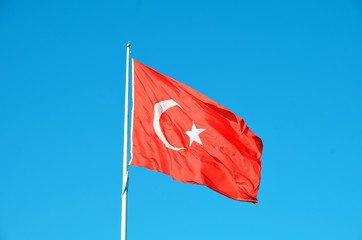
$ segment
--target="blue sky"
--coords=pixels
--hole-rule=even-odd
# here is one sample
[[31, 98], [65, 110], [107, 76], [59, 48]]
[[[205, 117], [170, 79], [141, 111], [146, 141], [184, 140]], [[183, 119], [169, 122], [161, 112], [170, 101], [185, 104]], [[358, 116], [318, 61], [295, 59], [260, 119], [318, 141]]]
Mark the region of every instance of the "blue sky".
[[263, 140], [262, 177], [258, 198], [258, 206], [229, 199], [205, 187], [177, 182], [164, 174], [130, 166], [128, 239], [279, 239], [362, 239], [362, 162], [362, 111], [362, 2], [357, 0], [243, 1], [144, 1], [39, 1], [1, 0], [0, 7], [0, 240], [119, 239], [120, 233], [123, 116], [126, 43], [131, 40], [133, 58], [160, 72], [188, 85], [221, 104], [245, 119], [249, 127]]

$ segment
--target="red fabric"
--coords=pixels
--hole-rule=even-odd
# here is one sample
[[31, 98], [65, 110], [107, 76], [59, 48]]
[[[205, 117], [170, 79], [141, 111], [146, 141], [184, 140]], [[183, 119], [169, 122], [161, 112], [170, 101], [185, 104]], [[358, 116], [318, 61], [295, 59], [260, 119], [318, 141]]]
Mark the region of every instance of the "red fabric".
[[[257, 195], [260, 181], [262, 142], [246, 125], [243, 119], [237, 116], [222, 106], [187, 86], [159, 73], [133, 59], [134, 75], [134, 105], [132, 135], [132, 156], [131, 165], [142, 167], [169, 175], [175, 180], [180, 182], [204, 185], [232, 199], [257, 203]], [[169, 99], [168, 103], [178, 104], [167, 109], [157, 118], [155, 111], [160, 111], [160, 103]], [[197, 129], [193, 132], [200, 138], [194, 140], [190, 146], [191, 139], [187, 133], [193, 129], [193, 123]], [[161, 129], [161, 134], [157, 135], [156, 129]], [[167, 147], [166, 142], [175, 149]], [[161, 140], [163, 134], [165, 141]], [[155, 110], [155, 104], [159, 107]]]

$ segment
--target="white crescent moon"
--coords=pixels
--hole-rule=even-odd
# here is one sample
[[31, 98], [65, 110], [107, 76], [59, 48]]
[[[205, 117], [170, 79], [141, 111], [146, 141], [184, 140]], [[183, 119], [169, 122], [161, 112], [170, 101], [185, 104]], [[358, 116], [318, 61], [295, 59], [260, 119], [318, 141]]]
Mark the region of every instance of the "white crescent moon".
[[173, 100], [171, 99], [169, 100], [165, 100], [155, 104], [154, 107], [154, 117], [153, 126], [156, 133], [156, 134], [165, 145], [166, 147], [176, 151], [183, 149], [185, 149], [183, 147], [179, 148], [177, 148], [171, 145], [166, 139], [162, 132], [159, 121], [162, 114], [163, 113], [170, 108], [176, 106], [180, 107], [182, 110], [182, 107], [177, 103]]

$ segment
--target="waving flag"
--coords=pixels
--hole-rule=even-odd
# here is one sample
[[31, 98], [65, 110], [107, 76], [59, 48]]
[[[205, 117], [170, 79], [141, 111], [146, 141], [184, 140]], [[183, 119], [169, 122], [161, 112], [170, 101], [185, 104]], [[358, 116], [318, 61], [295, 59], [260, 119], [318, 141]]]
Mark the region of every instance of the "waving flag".
[[133, 79], [134, 103], [132, 127], [132, 139], [131, 150], [132, 154], [131, 165], [142, 167], [169, 175], [176, 181], [187, 183], [204, 185], [232, 199], [257, 203], [257, 195], [260, 181], [262, 142], [246, 125], [243, 119], [238, 117], [227, 109], [203, 95], [187, 86], [159, 73], [133, 59]]

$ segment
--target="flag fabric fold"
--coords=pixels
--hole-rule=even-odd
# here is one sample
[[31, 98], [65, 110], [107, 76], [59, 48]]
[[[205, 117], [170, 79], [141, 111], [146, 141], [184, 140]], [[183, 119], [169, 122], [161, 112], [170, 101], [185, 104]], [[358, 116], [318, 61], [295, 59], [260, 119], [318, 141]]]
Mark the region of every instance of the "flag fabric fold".
[[224, 107], [189, 87], [173, 79], [163, 75], [133, 59], [133, 95], [134, 101], [132, 121], [131, 165], [142, 167], [169, 175], [176, 181], [187, 183], [204, 185], [228, 197], [236, 200], [257, 203], [257, 195], [260, 183], [262, 142], [246, 125], [243, 119], [239, 117]]

